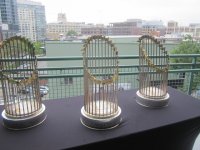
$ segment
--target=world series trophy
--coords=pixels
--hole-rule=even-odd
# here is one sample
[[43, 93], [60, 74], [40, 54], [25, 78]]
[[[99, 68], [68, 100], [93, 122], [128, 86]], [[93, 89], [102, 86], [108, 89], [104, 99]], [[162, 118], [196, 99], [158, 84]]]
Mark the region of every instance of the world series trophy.
[[160, 42], [152, 36], [148, 35], [145, 35], [139, 38], [139, 89], [136, 94], [136, 102], [143, 106], [155, 108], [167, 106], [169, 101], [170, 96], [167, 92], [168, 79], [169, 57], [166, 50]]
[[37, 65], [37, 61], [35, 55], [35, 50], [33, 44], [29, 40], [19, 36], [15, 36], [3, 41], [0, 47], [0, 57], [1, 61], [0, 68], [0, 73], [4, 102], [4, 109], [2, 113], [3, 120], [3, 124], [6, 128], [16, 130], [20, 130], [30, 128], [36, 126], [40, 124], [45, 120], [46, 116], [45, 111], [45, 107], [42, 103], [40, 93], [38, 76]]
[[117, 90], [118, 92], [118, 53], [117, 49], [114, 45], [111, 40], [103, 36], [99, 35], [93, 35], [86, 40], [83, 46], [83, 54], [84, 76], [84, 105], [81, 109], [81, 120], [82, 124], [89, 128], [94, 129], [98, 129], [100, 130], [113, 128], [119, 125], [121, 121], [121, 109], [118, 105]]

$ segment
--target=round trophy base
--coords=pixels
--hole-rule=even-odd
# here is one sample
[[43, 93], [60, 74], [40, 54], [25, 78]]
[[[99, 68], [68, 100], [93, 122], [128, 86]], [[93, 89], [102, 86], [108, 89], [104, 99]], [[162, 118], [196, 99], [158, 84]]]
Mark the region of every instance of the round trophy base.
[[146, 107], [157, 108], [164, 107], [168, 105], [169, 99], [170, 97], [168, 93], [167, 93], [165, 97], [160, 99], [153, 99], [147, 98], [141, 95], [139, 91], [137, 91], [136, 94], [136, 102], [141, 105]]
[[3, 121], [3, 125], [7, 128], [13, 130], [22, 130], [34, 127], [40, 124], [46, 119], [45, 107], [46, 106], [42, 104], [42, 106], [40, 110], [36, 113], [35, 114], [28, 117], [21, 118], [23, 117], [17, 118], [11, 117], [7, 115], [6, 114], [5, 109], [2, 113]]
[[111, 117], [105, 118], [97, 118], [87, 115], [87, 114], [84, 109], [84, 107], [82, 107], [81, 110], [81, 117], [80, 119], [82, 124], [87, 127], [91, 129], [99, 130], [103, 130], [110, 129], [117, 127], [121, 122], [122, 121], [121, 114], [121, 109], [122, 108], [118, 107], [118, 113], [115, 115]]

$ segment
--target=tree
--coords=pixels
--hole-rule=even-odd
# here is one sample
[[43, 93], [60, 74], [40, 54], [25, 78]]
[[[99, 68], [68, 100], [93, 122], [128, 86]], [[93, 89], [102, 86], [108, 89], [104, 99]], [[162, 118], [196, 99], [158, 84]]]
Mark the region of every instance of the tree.
[[67, 33], [67, 36], [77, 36], [79, 34], [77, 32], [73, 30], [69, 30]]
[[[173, 50], [169, 53], [174, 54], [200, 54], [200, 43], [197, 42], [193, 40], [193, 39], [190, 35], [186, 35], [186, 36], [182, 42]], [[173, 58], [169, 60], [173, 63], [192, 63], [193, 59], [192, 61], [193, 58]], [[200, 73], [198, 72], [193, 74], [193, 80], [192, 89], [196, 89], [196, 88], [200, 82]], [[179, 69], [188, 68], [188, 66], [183, 66], [179, 67], [175, 66], [177, 67], [171, 67], [174, 69]], [[200, 58], [197, 58], [196, 62], [200, 62]], [[200, 66], [196, 66], [196, 68], [200, 68]]]
[[[182, 42], [173, 50], [169, 53], [174, 54], [200, 54], [200, 44], [195, 41], [193, 41], [192, 37], [190, 35], [186, 35], [186, 36]], [[170, 60], [172, 63], [190, 63], [192, 62], [192, 58], [174, 58]], [[200, 58], [198, 58], [197, 61], [200, 62]], [[184, 68], [186, 68], [185, 66]]]
[[43, 54], [44, 53], [42, 48], [40, 47], [42, 47], [42, 43], [40, 42], [35, 42], [34, 44], [33, 42], [35, 49], [35, 54], [38, 55]]

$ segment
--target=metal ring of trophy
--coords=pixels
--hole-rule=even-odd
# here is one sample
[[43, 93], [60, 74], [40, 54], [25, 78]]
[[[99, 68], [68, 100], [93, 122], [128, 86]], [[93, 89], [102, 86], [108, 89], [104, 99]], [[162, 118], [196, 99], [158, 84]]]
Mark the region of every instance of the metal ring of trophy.
[[[117, 57], [118, 53], [117, 49], [109, 38], [104, 37], [106, 36], [99, 35], [96, 35], [89, 37], [85, 42], [83, 46], [82, 52], [83, 50], [83, 55], [84, 57], [89, 44], [94, 40], [98, 39], [103, 40], [108, 44], [111, 45], [111, 49], [114, 51], [116, 56], [114, 57]], [[90, 78], [90, 79], [99, 84], [109, 84], [113, 82], [118, 79], [118, 69], [117, 67], [115, 72], [111, 77], [110, 75], [110, 79], [99, 79], [96, 77], [95, 76], [95, 75], [91, 73], [89, 69], [85, 69]], [[84, 60], [84, 66], [86, 66], [86, 62]], [[117, 64], [118, 66], [118, 61]]]
[[168, 68], [168, 64], [166, 67], [162, 68], [162, 69], [156, 66], [152, 61], [149, 56], [148, 57], [145, 51], [146, 50], [142, 48], [141, 51], [143, 56], [148, 64], [148, 66], [149, 66], [155, 70], [157, 72], [161, 72], [159, 73], [163, 72], [167, 72], [169, 67]]

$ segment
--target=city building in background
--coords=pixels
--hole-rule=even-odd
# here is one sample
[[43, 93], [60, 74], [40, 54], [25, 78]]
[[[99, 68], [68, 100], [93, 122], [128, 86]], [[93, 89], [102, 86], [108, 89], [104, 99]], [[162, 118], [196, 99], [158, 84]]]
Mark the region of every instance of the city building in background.
[[200, 23], [192, 23], [188, 25], [190, 26], [188, 27], [192, 28], [190, 29], [193, 34], [193, 38], [196, 39], [200, 40]]
[[81, 35], [96, 35], [94, 34], [99, 35], [105, 35], [103, 36], [108, 35], [108, 28], [106, 27], [102, 24], [95, 24], [97, 25], [93, 24], [86, 24], [85, 26], [81, 28]]
[[13, 36], [17, 35], [18, 31], [19, 33], [18, 23], [17, 8], [17, 4], [16, 0], [1, 0], [0, 3], [0, 24], [1, 38], [2, 40]]
[[173, 41], [182, 41], [186, 35], [190, 35], [194, 39], [200, 41], [200, 23], [191, 23], [187, 26], [180, 26], [177, 21], [171, 20], [166, 25], [160, 20], [152, 20], [132, 19], [128, 19], [122, 22], [113, 22], [106, 26], [103, 24], [97, 24], [81, 22], [72, 22], [68, 21], [65, 13], [58, 13], [57, 21], [46, 24], [46, 20], [45, 11], [45, 6], [41, 3], [34, 0], [0, 0], [0, 41], [16, 35], [20, 35], [25, 37], [33, 41], [40, 41], [42, 42], [46, 40], [73, 40], [82, 37], [86, 37], [92, 35], [117, 36], [141, 36], [146, 34], [154, 36], [165, 39], [169, 39]]
[[178, 22], [174, 21], [169, 21], [167, 25], [166, 31], [166, 35], [173, 37], [173, 38], [178, 37], [182, 38], [183, 37], [186, 35], [191, 35], [189, 36], [193, 37], [193, 39], [200, 39], [200, 23], [192, 23], [188, 25], [190, 26], [180, 26], [179, 27]]
[[49, 23], [47, 25], [47, 39], [52, 40], [57, 40], [62, 38], [65, 39], [67, 35], [70, 31], [72, 32], [73, 30], [74, 34], [80, 35], [81, 33], [81, 28], [86, 25], [85, 24], [84, 22], [68, 22], [66, 17], [65, 13], [59, 13], [58, 15], [57, 22]]
[[161, 20], [157, 21], [156, 19], [155, 21], [153, 20], [151, 21], [144, 21], [142, 25], [142, 35], [148, 34], [149, 35], [160, 37], [160, 36], [164, 36], [166, 31], [166, 29], [162, 21]]
[[190, 32], [190, 27], [188, 26], [180, 26], [179, 27], [178, 22], [174, 21], [169, 21], [167, 25], [166, 32], [166, 34], [170, 35], [174, 37], [177, 36], [181, 36], [181, 34], [185, 33], [189, 34]]
[[142, 33], [142, 20], [140, 19], [128, 19], [128, 20], [124, 22], [120, 22], [110, 23], [108, 27], [108, 35], [141, 35]]
[[59, 13], [58, 15], [57, 22], [49, 23], [47, 25], [47, 39], [50, 40], [66, 40], [70, 39], [68, 33], [74, 33], [76, 37], [77, 36], [81, 36], [86, 37], [92, 35], [99, 34], [97, 35], [112, 36], [139, 36], [144, 35], [146, 34], [165, 39], [172, 39], [173, 42], [176, 41], [180, 42], [186, 35], [191, 35], [193, 38], [198, 39], [200, 38], [200, 23], [192, 23], [188, 26], [178, 26], [178, 22], [176, 21], [169, 21], [167, 25], [164, 25], [163, 21], [161, 20], [153, 20], [131, 19], [127, 19], [126, 21], [122, 22], [117, 22], [109, 23], [108, 27], [103, 24], [97, 24], [81, 22], [69, 22], [66, 17], [66, 13]]
[[168, 34], [175, 33], [176, 29], [178, 26], [178, 22], [174, 21], [170, 21], [167, 23], [166, 34]]
[[60, 23], [65, 24], [67, 21], [66, 14], [64, 13], [58, 13], [57, 22]]
[[44, 41], [46, 38], [46, 24], [45, 9], [44, 4], [43, 6], [40, 2], [36, 2], [27, 0], [17, 0], [18, 8], [19, 29], [20, 35], [25, 37], [31, 40], [32, 41]]

